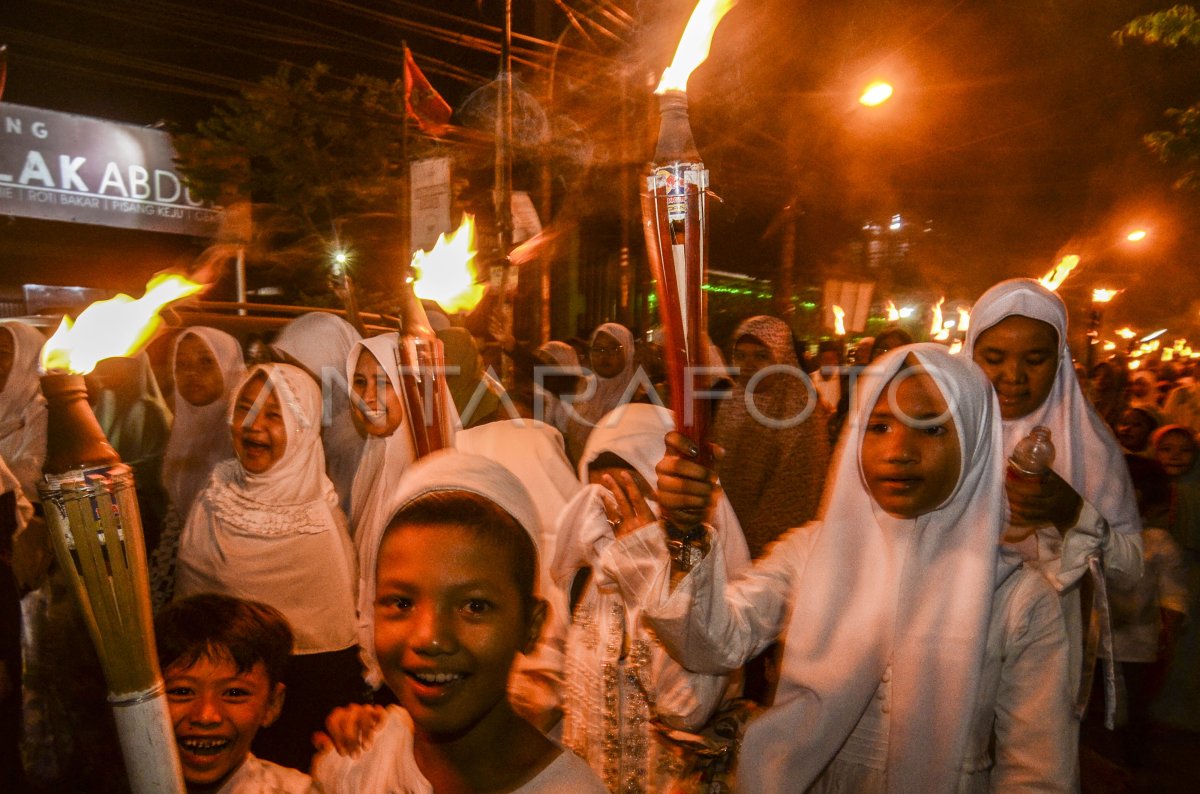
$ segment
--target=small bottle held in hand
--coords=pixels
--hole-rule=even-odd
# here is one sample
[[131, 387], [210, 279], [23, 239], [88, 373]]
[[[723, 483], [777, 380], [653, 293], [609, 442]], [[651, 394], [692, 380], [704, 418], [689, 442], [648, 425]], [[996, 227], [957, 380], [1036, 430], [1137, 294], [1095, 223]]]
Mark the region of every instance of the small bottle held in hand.
[[1050, 468], [1055, 458], [1055, 449], [1051, 439], [1051, 431], [1043, 426], [1035, 426], [1030, 433], [1017, 444], [1009, 460], [1009, 474], [1015, 478], [1041, 480]]

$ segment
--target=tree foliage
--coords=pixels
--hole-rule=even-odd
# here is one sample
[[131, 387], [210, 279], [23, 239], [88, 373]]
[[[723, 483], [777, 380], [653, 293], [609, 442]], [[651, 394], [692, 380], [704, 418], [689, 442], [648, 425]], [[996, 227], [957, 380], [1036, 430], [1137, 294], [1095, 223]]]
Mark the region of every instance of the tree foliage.
[[[349, 80], [335, 78], [326, 66], [318, 64], [311, 68], [284, 67], [215, 109], [213, 116], [197, 125], [196, 133], [175, 136], [180, 167], [196, 196], [226, 204], [238, 200], [253, 202], [253, 236], [249, 247], [252, 270], [260, 282], [281, 280], [297, 289], [294, 299], [322, 304], [332, 297], [325, 282], [332, 250], [355, 242], [346, 240], [347, 228], [363, 226], [366, 218], [374, 232], [387, 228], [398, 234], [402, 181], [400, 171], [405, 98], [403, 77], [390, 81], [361, 74]], [[430, 146], [413, 135], [413, 156]]]
[[[1174, 184], [1179, 188], [1200, 191], [1200, 103], [1195, 103], [1185, 109], [1169, 109], [1166, 115], [1174, 124], [1174, 130], [1160, 130], [1147, 134], [1143, 139], [1148, 148], [1164, 163], [1180, 166], [1183, 172]], [[1169, 9], [1137, 17], [1112, 35], [1120, 45], [1129, 38], [1173, 48], [1182, 43], [1200, 47], [1200, 15], [1192, 6], [1178, 5]]]

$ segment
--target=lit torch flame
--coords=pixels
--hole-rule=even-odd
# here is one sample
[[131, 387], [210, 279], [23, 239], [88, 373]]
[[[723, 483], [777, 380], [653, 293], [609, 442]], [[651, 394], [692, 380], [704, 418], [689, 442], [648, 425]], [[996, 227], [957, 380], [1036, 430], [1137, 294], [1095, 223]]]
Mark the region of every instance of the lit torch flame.
[[1119, 290], [1098, 288], [1093, 290], [1092, 297], [1092, 301], [1095, 303], [1108, 303], [1118, 294]]
[[1123, 339], [1128, 340], [1134, 338], [1137, 334], [1131, 329], [1127, 327], [1119, 329], [1114, 332]]
[[1107, 341], [1103, 343], [1103, 352], [1110, 352], [1116, 350], [1116, 343], [1111, 341]]
[[151, 339], [162, 323], [159, 312], [168, 304], [199, 292], [205, 286], [176, 274], [161, 274], [151, 279], [142, 298], [136, 300], [125, 294], [119, 294], [111, 299], [94, 303], [87, 307], [74, 322], [66, 316], [42, 349], [40, 367], [43, 373], [58, 372], [76, 374], [89, 374], [98, 362], [106, 358], [134, 355]]
[[480, 301], [486, 286], [476, 284], [476, 274], [473, 264], [476, 253], [474, 245], [475, 232], [474, 217], [465, 213], [461, 226], [450, 235], [442, 234], [432, 250], [428, 252], [421, 250], [414, 253], [411, 265], [414, 275], [413, 289], [417, 297], [435, 301], [448, 313], [469, 311]]
[[699, 0], [685, 28], [671, 65], [665, 70], [655, 93], [662, 94], [671, 91], [686, 92], [688, 79], [693, 71], [707, 59], [715, 29], [723, 17], [735, 4], [737, 0]]
[[887, 322], [898, 322], [900, 319], [899, 311], [892, 300], [888, 300], [886, 309], [887, 313]]
[[951, 344], [948, 351], [951, 355], [955, 355], [961, 352], [963, 346], [963, 342], [959, 339], [955, 339]]
[[970, 313], [968, 309], [959, 306], [957, 309], [959, 316], [958, 330], [964, 332], [969, 331], [970, 319]]
[[940, 334], [944, 332], [944, 322], [942, 310], [942, 306], [945, 300], [944, 296], [941, 297], [933, 308], [932, 323], [931, 321], [930, 334], [934, 339], [938, 339]]
[[844, 322], [845, 312], [839, 305], [833, 304], [831, 307], [834, 318], [835, 335], [841, 337], [845, 336], [846, 332]]
[[1050, 291], [1056, 291], [1066, 279], [1071, 272], [1078, 266], [1080, 259], [1078, 255], [1071, 254], [1064, 257], [1053, 269], [1040, 279], [1040, 283]]

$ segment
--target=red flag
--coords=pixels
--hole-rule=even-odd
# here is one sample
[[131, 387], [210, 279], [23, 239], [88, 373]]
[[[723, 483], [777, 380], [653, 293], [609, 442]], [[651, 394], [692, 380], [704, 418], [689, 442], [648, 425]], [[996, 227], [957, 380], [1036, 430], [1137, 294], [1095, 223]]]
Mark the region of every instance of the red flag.
[[2, 99], [6, 80], [7, 62], [7, 46], [3, 44], [0, 44], [0, 99]]
[[447, 131], [452, 112], [451, 108], [432, 86], [415, 62], [411, 50], [406, 50], [405, 73], [405, 87], [407, 110], [410, 117], [414, 119], [421, 130], [431, 135], [440, 136]]

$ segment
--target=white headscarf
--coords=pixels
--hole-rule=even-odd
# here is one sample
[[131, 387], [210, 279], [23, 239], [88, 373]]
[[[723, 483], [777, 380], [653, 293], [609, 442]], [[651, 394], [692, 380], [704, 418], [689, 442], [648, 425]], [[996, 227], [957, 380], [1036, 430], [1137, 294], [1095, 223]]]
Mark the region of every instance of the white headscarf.
[[993, 286], [974, 304], [970, 327], [961, 355], [971, 358], [980, 335], [1007, 317], [1024, 316], [1047, 323], [1058, 333], [1059, 359], [1055, 380], [1050, 394], [1041, 406], [1025, 417], [1003, 421], [1003, 448], [1006, 457], [1035, 426], [1045, 426], [1051, 430], [1056, 455], [1052, 468], [1102, 515], [1114, 532], [1141, 533], [1141, 524], [1131, 483], [1120, 447], [1108, 425], [1101, 419], [1082, 391], [1075, 373], [1067, 343], [1067, 311], [1060, 297], [1032, 279], [1012, 279]]
[[385, 511], [388, 518], [370, 527], [368, 535], [360, 540], [362, 574], [359, 589], [359, 642], [367, 683], [377, 687], [383, 680], [375, 650], [374, 635], [374, 611], [379, 547], [391, 518], [404, 507], [426, 495], [442, 492], [465, 492], [483, 497], [510, 515], [530, 536], [537, 551], [542, 533], [536, 509], [529, 495], [518, 479], [500, 464], [483, 457], [452, 450], [441, 450], [419, 460], [407, 469], [398, 490], [393, 493]]
[[218, 464], [208, 485], [195, 502], [181, 537], [175, 598], [211, 591], [264, 602], [281, 610], [296, 632], [296, 653], [310, 653], [344, 649], [353, 645], [356, 631], [355, 608], [356, 568], [354, 554], [332, 484], [326, 475], [320, 433], [321, 393], [305, 371], [285, 363], [254, 366], [237, 386], [235, 396], [256, 376], [265, 375], [281, 406], [286, 434], [285, 453], [263, 474], [247, 472], [236, 457]]
[[349, 408], [348, 388], [330, 378], [344, 376], [345, 364], [351, 348], [361, 337], [349, 323], [334, 314], [315, 312], [299, 316], [282, 329], [271, 347], [295, 360], [317, 378], [330, 403], [325, 417], [318, 415], [328, 474], [336, 489], [343, 512], [349, 512], [352, 486], [365, 440], [354, 424]]
[[[551, 571], [561, 593], [570, 593], [579, 569], [592, 568], [591, 581], [578, 599], [579, 618], [566, 627], [564, 686], [566, 690], [563, 742], [586, 760], [611, 788], [620, 787], [627, 776], [650, 775], [645, 785], [654, 790], [667, 785], [675, 771], [669, 755], [655, 736], [650, 720], [658, 714], [678, 716], [684, 713], [700, 722], [719, 702], [728, 679], [718, 676], [688, 675], [689, 687], [672, 687], [660, 681], [659, 672], [669, 663], [665, 650], [644, 626], [639, 605], [621, 598], [615, 581], [608, 578], [597, 557], [615, 538], [604, 509], [605, 488], [599, 485], [587, 485], [564, 509], [557, 524], [558, 544]], [[579, 467], [580, 478], [586, 484], [590, 465], [605, 453], [614, 454], [637, 471], [653, 487], [657, 480], [655, 466], [665, 453], [665, 433], [674, 427], [672, 412], [652, 404], [627, 404], [601, 419], [588, 439]], [[727, 499], [721, 493], [713, 519], [714, 531], [721, 535], [726, 574], [729, 579], [749, 564], [749, 553], [739, 524]], [[636, 676], [640, 695], [624, 696], [618, 737], [612, 737], [611, 721], [617, 719], [622, 683], [610, 674], [618, 666], [625, 637], [629, 650], [620, 677]]]
[[[569, 344], [561, 341], [549, 341], [538, 348], [537, 352], [549, 356], [557, 368], [560, 375], [576, 374], [582, 379], [584, 375], [577, 353]], [[543, 420], [563, 433], [567, 430], [569, 415], [558, 396], [539, 386], [535, 386], [542, 401], [543, 413]]]
[[632, 333], [622, 325], [615, 323], [604, 323], [593, 331], [589, 344], [594, 344], [597, 336], [602, 333], [612, 336], [621, 345], [624, 361], [622, 370], [616, 376], [605, 378], [593, 373], [588, 379], [589, 387], [595, 390], [590, 398], [571, 403], [567, 408], [569, 419], [565, 435], [568, 455], [573, 460], [578, 460], [594, 424], [619, 405], [634, 375], [635, 364], [634, 355], [634, 339]]
[[47, 430], [47, 415], [46, 402], [40, 391], [38, 358], [45, 339], [36, 328], [20, 321], [2, 321], [0, 327], [12, 334], [14, 349], [12, 368], [0, 396], [0, 454], [20, 483], [26, 497], [34, 502], [38, 500], [36, 486], [41, 477], [46, 454]]
[[244, 359], [240, 345], [234, 337], [218, 329], [206, 327], [192, 327], [177, 336], [172, 347], [171, 367], [174, 372], [180, 342], [191, 335], [203, 342], [214, 356], [221, 374], [223, 389], [221, 396], [208, 405], [194, 406], [176, 391], [174, 402], [174, 420], [165, 451], [162, 467], [162, 479], [173, 506], [180, 517], [186, 519], [196, 496], [205, 487], [215, 466], [233, 455], [230, 435], [220, 429], [226, 420], [233, 391], [245, 373]]
[[[888, 792], [944, 792], [956, 790], [976, 702], [994, 590], [998, 583], [998, 547], [1005, 521], [1004, 462], [997, 399], [984, 374], [969, 360], [950, 356], [940, 344], [904, 346], [876, 360], [859, 381], [858, 402], [838, 452], [823, 519], [816, 525], [811, 556], [792, 588], [790, 617], [776, 706], [750, 725], [743, 744], [739, 781], [746, 792], [804, 791], [835, 756], [873, 698], [890, 663], [893, 699], [887, 763]], [[883, 512], [865, 487], [859, 452], [874, 404], [912, 355], [942, 390], [959, 436], [961, 473], [953, 492], [940, 507], [914, 519], [898, 519]]]
[[[353, 483], [351, 503], [350, 524], [352, 534], [357, 540], [364, 534], [362, 528], [383, 520], [385, 506], [400, 481], [403, 472], [416, 458], [416, 452], [407, 423], [409, 419], [406, 415], [392, 434], [385, 437], [368, 435]], [[365, 351], [376, 359], [387, 376], [388, 383], [398, 396], [402, 394], [397, 361], [397, 334], [385, 334], [358, 341], [352, 346], [346, 360], [347, 381], [352, 387], [354, 374], [360, 355]]]

